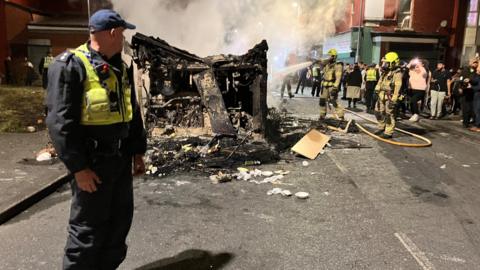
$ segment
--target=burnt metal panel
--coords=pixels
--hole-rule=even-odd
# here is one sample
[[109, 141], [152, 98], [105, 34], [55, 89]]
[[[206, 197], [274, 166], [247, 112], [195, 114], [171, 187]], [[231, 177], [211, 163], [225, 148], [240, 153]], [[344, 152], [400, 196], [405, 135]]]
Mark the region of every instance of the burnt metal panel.
[[216, 82], [214, 74], [212, 70], [206, 70], [194, 76], [194, 80], [197, 87], [202, 97], [202, 100], [205, 106], [210, 117], [212, 131], [214, 134], [228, 136], [236, 136], [236, 131], [233, 126], [229, 118], [225, 104], [223, 99], [222, 94]]

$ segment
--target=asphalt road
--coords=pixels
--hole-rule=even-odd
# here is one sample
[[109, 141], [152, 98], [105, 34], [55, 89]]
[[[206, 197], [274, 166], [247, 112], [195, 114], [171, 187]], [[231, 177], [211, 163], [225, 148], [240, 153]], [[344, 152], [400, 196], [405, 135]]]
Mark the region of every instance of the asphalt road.
[[[154, 179], [150, 178], [135, 179], [136, 206], [134, 223], [128, 240], [130, 251], [121, 269], [359, 269], [480, 269], [480, 201], [479, 164], [480, 136], [463, 131], [458, 121], [424, 121], [409, 127], [421, 132], [433, 141], [433, 147], [418, 149], [392, 147], [373, 140], [363, 134], [353, 134], [342, 137], [373, 147], [365, 149], [331, 149], [304, 167], [300, 158], [284, 160], [277, 164], [263, 165], [262, 170], [291, 170], [281, 185], [257, 184], [237, 181], [213, 186], [206, 176], [186, 174]], [[0, 269], [59, 269], [66, 236], [66, 225], [69, 208], [70, 191], [66, 187], [0, 227]], [[302, 116], [316, 116], [318, 101], [304, 96], [287, 101], [283, 107]], [[312, 197], [303, 201], [298, 199], [266, 194], [272, 187], [309, 192]]]

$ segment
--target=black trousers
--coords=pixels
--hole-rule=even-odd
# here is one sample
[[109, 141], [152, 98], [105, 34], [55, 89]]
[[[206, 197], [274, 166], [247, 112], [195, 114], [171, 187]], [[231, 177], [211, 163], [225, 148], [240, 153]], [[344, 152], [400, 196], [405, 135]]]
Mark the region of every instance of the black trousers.
[[312, 96], [316, 96], [318, 97], [320, 93], [321, 87], [321, 80], [317, 79], [312, 81], [314, 82], [313, 83], [311, 93]]
[[300, 77], [295, 93], [298, 94], [300, 87], [301, 85], [301, 92], [303, 95], [307, 79], [306, 77]]
[[473, 106], [473, 110], [475, 115], [475, 126], [480, 128], [480, 92], [478, 92], [474, 94]]
[[42, 85], [43, 89], [47, 89], [48, 85], [48, 68], [44, 68], [42, 72]]
[[411, 110], [412, 114], [420, 114], [420, 111], [418, 103], [419, 101], [423, 101], [423, 100], [425, 96], [425, 91], [412, 89], [411, 96], [411, 104], [410, 102]]
[[127, 249], [125, 240], [130, 229], [133, 215], [132, 158], [127, 155], [116, 154], [112, 156], [98, 155], [93, 154], [91, 168], [99, 177], [102, 183], [97, 186], [97, 192], [89, 193], [80, 190], [73, 179], [71, 185], [73, 195], [68, 230], [68, 236], [63, 263], [63, 269], [74, 270], [97, 270], [116, 269], [126, 257]]
[[366, 88], [365, 96], [366, 100], [366, 106], [367, 110], [373, 110], [375, 107], [376, 100], [375, 99], [375, 85], [368, 82], [367, 81]]
[[462, 96], [461, 101], [462, 110], [463, 124], [464, 127], [468, 127], [470, 124], [471, 119], [474, 115], [474, 106], [473, 99], [472, 99], [469, 97]]

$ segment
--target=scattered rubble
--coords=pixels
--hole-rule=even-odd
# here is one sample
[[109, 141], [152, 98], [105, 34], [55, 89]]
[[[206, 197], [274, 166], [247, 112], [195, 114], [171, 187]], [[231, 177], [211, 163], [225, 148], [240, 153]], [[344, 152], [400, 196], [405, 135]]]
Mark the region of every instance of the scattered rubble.
[[309, 198], [310, 194], [309, 196], [309, 193], [305, 192], [297, 192], [296, 194], [295, 192], [295, 197], [299, 198], [300, 199], [305, 199]]
[[213, 184], [223, 183], [232, 181], [233, 177], [231, 174], [220, 172], [216, 173], [218, 174], [212, 175], [211, 174], [210, 179]]
[[268, 196], [275, 195], [279, 195], [277, 194], [284, 196], [284, 197], [288, 197], [292, 196], [292, 192], [288, 190], [284, 190], [280, 188], [275, 188], [273, 189], [268, 191], [267, 194]]

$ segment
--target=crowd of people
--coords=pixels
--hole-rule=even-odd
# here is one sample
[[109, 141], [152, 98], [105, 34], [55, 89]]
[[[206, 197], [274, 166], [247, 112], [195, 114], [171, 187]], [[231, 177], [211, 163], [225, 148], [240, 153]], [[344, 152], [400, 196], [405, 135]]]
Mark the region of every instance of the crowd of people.
[[[430, 68], [430, 64], [427, 60], [415, 58], [407, 62], [400, 62], [402, 74], [402, 83], [399, 100], [396, 104], [395, 113], [396, 118], [407, 118], [413, 122], [417, 122], [422, 118], [428, 118], [432, 120], [442, 119], [450, 115], [461, 115], [464, 127], [476, 132], [480, 132], [480, 70], [478, 58], [472, 59], [467, 67], [456, 69], [447, 69], [444, 62], [438, 61], [432, 71]], [[344, 66], [341, 81], [342, 100], [347, 100], [349, 109], [360, 110], [357, 106], [358, 102], [364, 104], [367, 113], [374, 114], [376, 110], [377, 96], [375, 89], [384, 71], [379, 63], [368, 65], [361, 62], [352, 64], [339, 62]], [[315, 62], [312, 66], [298, 71], [298, 82], [295, 93], [304, 92], [305, 86], [311, 85], [311, 97], [319, 97], [322, 90], [323, 75], [321, 62]], [[291, 93], [290, 98], [295, 97]]]

